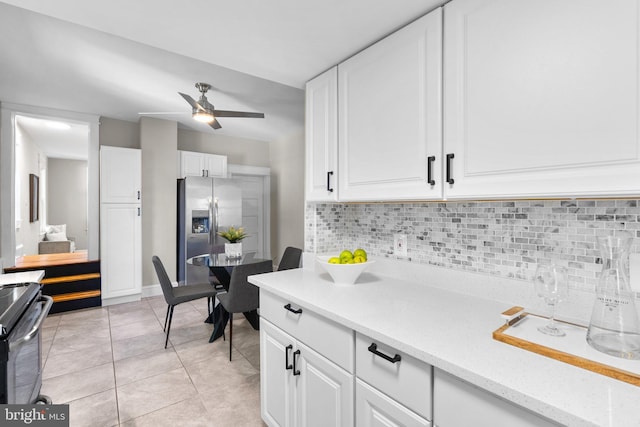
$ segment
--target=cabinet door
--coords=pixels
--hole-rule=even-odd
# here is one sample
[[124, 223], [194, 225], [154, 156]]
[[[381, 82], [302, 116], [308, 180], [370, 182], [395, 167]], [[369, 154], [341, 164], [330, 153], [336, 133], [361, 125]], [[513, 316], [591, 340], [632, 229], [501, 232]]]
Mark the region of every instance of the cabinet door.
[[506, 401], [490, 393], [465, 382], [439, 369], [434, 369], [434, 425], [441, 427], [475, 426], [480, 427], [510, 426], [527, 427], [548, 427], [557, 426], [557, 424], [542, 418], [527, 410]]
[[227, 178], [227, 156], [210, 154], [204, 154], [204, 168], [206, 172], [206, 177], [216, 177]]
[[360, 380], [356, 378], [356, 426], [361, 427], [428, 427], [431, 423], [377, 390]]
[[296, 387], [295, 403], [297, 412], [297, 421], [296, 426], [303, 427], [324, 427], [328, 426], [345, 427], [354, 425], [354, 411], [353, 407], [354, 391], [354, 377], [338, 366], [298, 341], [297, 346], [299, 353], [296, 357], [294, 368], [299, 370], [299, 375], [295, 375]]
[[337, 106], [337, 67], [336, 66], [310, 81], [306, 85], [306, 163], [305, 196], [307, 201], [338, 201], [338, 192], [337, 147], [338, 143], [337, 124], [338, 119]]
[[620, 0], [605, 2], [574, 0], [563, 1], [455, 0], [445, 6], [444, 42], [444, 153], [454, 154], [451, 171], [453, 184], [445, 184], [445, 198], [619, 195], [637, 195], [640, 188], [639, 80], [638, 1]]
[[202, 153], [183, 151], [180, 152], [181, 177], [192, 176], [206, 176], [205, 168], [206, 169], [204, 157]]
[[[294, 339], [261, 317], [260, 322], [260, 337], [261, 415], [265, 423], [271, 427], [280, 426], [295, 426], [293, 402], [294, 404], [292, 370], [287, 368], [292, 362]], [[289, 365], [285, 364], [289, 360]]]
[[139, 203], [141, 196], [141, 150], [126, 148], [106, 146], [102, 146], [100, 152], [100, 199], [101, 203]]
[[437, 9], [354, 56], [338, 66], [339, 140], [339, 196], [341, 201], [432, 199], [441, 197], [441, 72], [442, 50], [442, 10]]
[[101, 203], [100, 236], [101, 251], [100, 249], [102, 295], [103, 299], [140, 294], [142, 277], [141, 238], [141, 219], [140, 204], [121, 204]]

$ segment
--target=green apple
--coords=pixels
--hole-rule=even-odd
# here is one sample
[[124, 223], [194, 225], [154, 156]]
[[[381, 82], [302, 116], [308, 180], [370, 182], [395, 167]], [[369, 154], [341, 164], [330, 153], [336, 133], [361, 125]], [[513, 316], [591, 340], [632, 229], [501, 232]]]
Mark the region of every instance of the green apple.
[[351, 260], [353, 259], [353, 255], [351, 251], [347, 250], [343, 250], [340, 254], [340, 258], [343, 263], [346, 261]]

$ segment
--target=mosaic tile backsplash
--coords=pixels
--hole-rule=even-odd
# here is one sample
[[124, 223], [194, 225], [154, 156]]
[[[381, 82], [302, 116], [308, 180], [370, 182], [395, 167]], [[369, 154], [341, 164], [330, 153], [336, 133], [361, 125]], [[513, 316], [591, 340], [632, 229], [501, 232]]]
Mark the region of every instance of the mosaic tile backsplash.
[[[640, 252], [640, 200], [608, 200], [545, 200], [523, 201], [387, 203], [354, 204], [308, 203], [305, 212], [305, 251], [321, 253], [337, 251], [347, 248], [363, 247], [373, 256], [405, 259], [409, 261], [527, 280], [531, 278], [538, 262], [556, 261], [568, 267], [571, 287], [593, 291], [602, 267], [596, 236], [607, 235], [616, 230], [626, 230], [635, 238], [631, 252]], [[396, 257], [393, 252], [393, 234], [406, 234], [408, 238], [408, 257]]]

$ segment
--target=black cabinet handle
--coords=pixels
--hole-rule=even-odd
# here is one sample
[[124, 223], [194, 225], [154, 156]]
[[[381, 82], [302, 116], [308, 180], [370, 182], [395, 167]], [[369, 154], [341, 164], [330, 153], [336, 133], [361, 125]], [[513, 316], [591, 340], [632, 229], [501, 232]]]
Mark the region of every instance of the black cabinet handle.
[[451, 153], [446, 155], [446, 181], [450, 184], [454, 184], [454, 179], [450, 176], [452, 176], [452, 163], [451, 161], [454, 157], [454, 155], [455, 154]]
[[296, 350], [293, 354], [293, 375], [295, 376], [300, 375], [300, 371], [296, 368], [296, 356], [300, 355], [300, 350]]
[[295, 314], [300, 314], [302, 313], [302, 309], [301, 308], [295, 309], [292, 308], [290, 302], [283, 307], [287, 310]]
[[137, 216], [141, 216], [141, 209], [139, 206], [137, 209]]
[[401, 356], [397, 354], [396, 354], [392, 357], [385, 354], [377, 350], [377, 345], [376, 343], [372, 343], [368, 348], [369, 351], [378, 356], [392, 363], [400, 362], [401, 360]]
[[141, 193], [138, 189], [137, 194], [137, 200], [140, 200], [141, 198]]
[[329, 171], [328, 173], [327, 171], [327, 190], [328, 192], [332, 192], [334, 191], [332, 187], [331, 189], [330, 182], [330, 178], [333, 174], [333, 171]]
[[289, 362], [289, 355], [290, 349], [291, 351], [293, 347], [291, 344], [285, 347], [285, 370], [288, 370], [293, 368], [293, 364], [292, 366]]
[[435, 185], [435, 180], [433, 179], [432, 172], [432, 165], [436, 158], [435, 156], [429, 156], [427, 159], [427, 180], [428, 184], [432, 186]]

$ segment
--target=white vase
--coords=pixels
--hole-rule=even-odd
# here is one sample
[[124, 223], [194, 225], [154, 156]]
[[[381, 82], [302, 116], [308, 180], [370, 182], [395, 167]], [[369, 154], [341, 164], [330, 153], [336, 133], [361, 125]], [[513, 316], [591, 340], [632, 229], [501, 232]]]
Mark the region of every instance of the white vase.
[[225, 253], [226, 257], [230, 259], [234, 259], [241, 258], [242, 256], [242, 244], [243, 243], [240, 242], [236, 243], [225, 243]]

